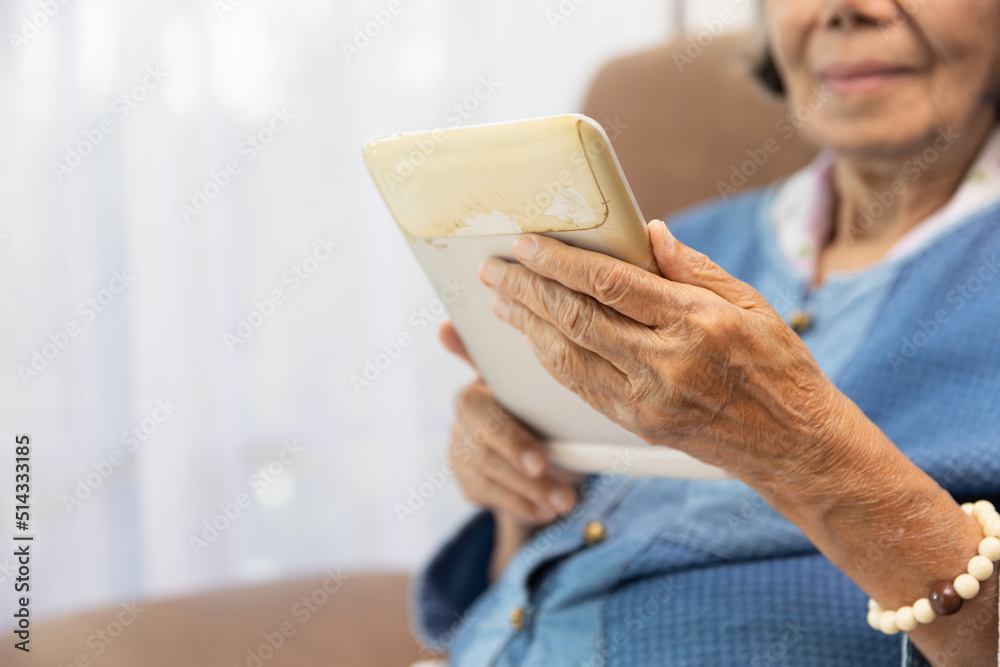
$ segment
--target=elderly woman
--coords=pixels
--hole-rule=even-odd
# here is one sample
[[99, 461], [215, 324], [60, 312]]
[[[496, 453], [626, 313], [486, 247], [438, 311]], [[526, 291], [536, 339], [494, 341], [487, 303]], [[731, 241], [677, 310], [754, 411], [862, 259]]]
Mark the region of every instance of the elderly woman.
[[[1000, 0], [768, 0], [764, 5], [775, 77], [793, 110], [821, 89], [824, 100], [802, 130], [825, 150], [811, 166], [770, 189], [727, 198], [648, 227], [662, 276], [540, 236], [521, 236], [512, 247], [521, 264], [489, 259], [479, 277], [497, 292], [495, 314], [521, 331], [547, 370], [597, 409], [651, 443], [676, 448], [732, 473], [733, 481], [633, 480], [606, 475], [580, 480], [548, 466], [543, 444], [511, 418], [501, 430], [483, 428], [498, 408], [485, 384], [477, 381], [461, 393], [452, 447], [456, 477], [467, 497], [485, 508], [430, 563], [416, 586], [417, 626], [427, 643], [448, 651], [457, 665], [930, 665], [973, 667], [998, 664], [997, 561], [1000, 557], [1000, 519], [987, 499], [1000, 496], [1000, 146], [996, 114], [1000, 75]], [[468, 358], [453, 329], [441, 330], [446, 347]], [[476, 431], [493, 433], [484, 447], [458, 447]]]

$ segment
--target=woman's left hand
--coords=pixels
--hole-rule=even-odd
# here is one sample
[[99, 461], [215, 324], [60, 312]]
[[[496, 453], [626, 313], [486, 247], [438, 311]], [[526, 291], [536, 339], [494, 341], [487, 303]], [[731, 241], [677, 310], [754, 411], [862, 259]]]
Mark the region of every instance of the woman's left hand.
[[493, 312], [521, 331], [548, 372], [599, 411], [652, 444], [672, 446], [745, 480], [765, 483], [795, 473], [797, 478], [827, 464], [839, 453], [828, 451], [838, 408], [846, 397], [827, 379], [800, 338], [756, 290], [726, 273], [706, 256], [676, 241], [661, 221], [649, 223], [650, 240], [662, 277], [603, 254], [575, 248], [538, 234], [518, 237], [513, 246], [521, 265], [493, 258], [482, 265], [479, 278], [498, 293]]

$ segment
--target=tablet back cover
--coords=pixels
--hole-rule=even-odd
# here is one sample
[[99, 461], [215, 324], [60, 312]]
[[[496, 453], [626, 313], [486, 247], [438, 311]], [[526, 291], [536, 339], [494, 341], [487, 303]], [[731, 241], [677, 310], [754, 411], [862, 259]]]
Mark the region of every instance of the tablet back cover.
[[548, 374], [522, 340], [520, 332], [497, 319], [490, 308], [496, 294], [478, 280], [478, 266], [493, 255], [516, 262], [510, 246], [520, 232], [542, 233], [572, 245], [605, 253], [655, 272], [656, 267], [643, 221], [604, 132], [594, 121], [576, 114], [519, 122], [395, 135], [373, 139], [365, 146], [366, 163], [388, 206], [452, 318], [455, 327], [500, 404], [543, 437], [555, 441], [556, 459], [562, 458], [567, 466], [586, 472], [605, 472], [619, 445], [638, 448], [639, 454], [632, 453], [626, 474], [718, 478], [724, 473], [675, 451], [649, 445], [596, 410]]

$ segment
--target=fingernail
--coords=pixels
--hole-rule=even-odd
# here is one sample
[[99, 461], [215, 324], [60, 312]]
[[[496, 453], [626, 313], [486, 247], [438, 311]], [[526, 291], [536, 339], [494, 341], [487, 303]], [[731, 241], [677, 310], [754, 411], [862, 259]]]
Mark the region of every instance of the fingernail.
[[491, 287], [498, 286], [503, 277], [505, 270], [505, 262], [492, 258], [485, 261], [480, 268], [478, 275], [485, 284]]
[[549, 501], [552, 507], [557, 511], [561, 513], [569, 511], [573, 507], [574, 499], [573, 493], [566, 489], [557, 489], [550, 493]]
[[538, 349], [537, 348], [530, 337], [526, 333], [522, 339], [525, 345], [533, 351], [537, 353]]
[[538, 453], [534, 451], [528, 451], [523, 454], [521, 459], [523, 468], [531, 477], [535, 477], [541, 474], [545, 467], [545, 462], [542, 456]]
[[512, 304], [510, 299], [504, 296], [501, 296], [493, 301], [493, 312], [500, 318], [505, 321], [509, 321]]
[[522, 260], [531, 260], [537, 252], [538, 244], [534, 237], [530, 236], [520, 236], [513, 242], [513, 250], [516, 256]]

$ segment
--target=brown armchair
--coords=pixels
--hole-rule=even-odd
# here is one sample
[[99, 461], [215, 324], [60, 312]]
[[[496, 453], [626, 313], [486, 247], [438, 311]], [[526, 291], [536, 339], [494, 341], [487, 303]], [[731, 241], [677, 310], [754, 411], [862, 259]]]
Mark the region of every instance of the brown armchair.
[[[808, 163], [817, 151], [794, 136], [786, 140], [791, 125], [785, 118], [787, 111], [782, 101], [768, 94], [754, 79], [752, 71], [760, 55], [758, 40], [742, 32], [716, 38], [698, 57], [690, 58], [687, 39], [617, 59], [604, 66], [595, 78], [584, 105], [584, 113], [604, 125], [646, 220], [664, 217], [694, 203], [719, 196], [719, 183], [736, 184], [738, 190], [766, 185]], [[734, 168], [746, 181], [734, 176]], [[762, 161], [760, 149], [768, 155]]]
[[[408, 629], [405, 601], [409, 579], [405, 575], [363, 574], [349, 577], [303, 625], [291, 611], [296, 602], [322, 588], [324, 577], [211, 593], [179, 599], [140, 603], [144, 611], [110, 644], [88, 639], [100, 630], [116, 627], [122, 608], [105, 609], [39, 623], [34, 627], [30, 655], [12, 650], [10, 641], [4, 643], [2, 665], [93, 665], [103, 667], [188, 667], [240, 665], [303, 667], [341, 665], [356, 667], [404, 667], [422, 656]], [[718, 195], [718, 181], [726, 182], [768, 139], [777, 140], [778, 149], [754, 169], [742, 188], [768, 183], [806, 163], [815, 152], [794, 138], [786, 139], [776, 127], [786, 112], [780, 102], [765, 95], [752, 79], [753, 40], [742, 34], [717, 39], [681, 70], [673, 56], [687, 48], [686, 40], [622, 58], [605, 66], [596, 77], [583, 111], [605, 125], [646, 218], [664, 217], [684, 206]], [[275, 635], [288, 620], [294, 621], [295, 634], [279, 642]], [[107, 648], [98, 660], [76, 663], [79, 654], [93, 659], [96, 644]], [[278, 648], [262, 649], [269, 635]]]

